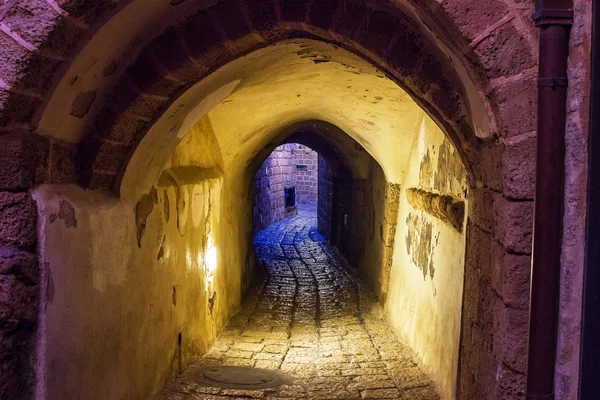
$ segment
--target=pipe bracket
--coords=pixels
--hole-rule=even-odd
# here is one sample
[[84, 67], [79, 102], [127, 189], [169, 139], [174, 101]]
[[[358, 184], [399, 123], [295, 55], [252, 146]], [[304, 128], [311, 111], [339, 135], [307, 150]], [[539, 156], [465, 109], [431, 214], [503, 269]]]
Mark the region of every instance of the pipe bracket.
[[551, 9], [543, 8], [538, 10], [532, 15], [532, 20], [536, 22], [536, 26], [553, 25], [573, 25], [573, 17], [574, 13], [572, 9]]
[[554, 88], [559, 87], [568, 87], [568, 79], [567, 77], [564, 77], [560, 78], [538, 78], [538, 87], [550, 87], [554, 89]]

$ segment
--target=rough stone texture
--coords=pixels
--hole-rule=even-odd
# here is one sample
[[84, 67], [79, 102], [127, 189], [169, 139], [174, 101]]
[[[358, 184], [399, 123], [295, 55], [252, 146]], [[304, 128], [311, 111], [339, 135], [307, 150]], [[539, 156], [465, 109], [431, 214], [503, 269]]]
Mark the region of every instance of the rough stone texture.
[[[282, 219], [297, 214], [297, 207], [285, 207], [285, 195], [284, 191], [285, 187], [291, 185], [297, 187], [295, 176], [296, 172], [295, 170], [296, 162], [292, 148], [296, 145], [291, 144], [287, 144], [278, 147], [274, 150], [258, 169], [255, 175], [254, 184], [253, 229], [257, 232]], [[296, 201], [299, 199], [296, 191]]]
[[[295, 173], [297, 202], [301, 204], [316, 204], [318, 199], [318, 154], [314, 151], [307, 147], [299, 144], [296, 149], [293, 151], [296, 162], [296, 168]], [[306, 166], [306, 169], [297, 169], [298, 165]]]
[[[422, 399], [433, 400], [439, 398], [429, 379], [423, 372], [410, 349], [398, 339], [383, 319], [376, 297], [367, 285], [348, 268], [343, 257], [317, 233], [315, 210], [300, 206], [301, 210], [298, 216], [281, 221], [260, 232], [255, 239], [260, 277], [248, 294], [240, 312], [232, 318], [206, 355], [155, 396], [156, 400], [201, 398], [207, 400], [239, 398], [314, 399], [348, 400], [357, 399]], [[211, 365], [229, 365], [261, 368], [281, 371], [290, 375], [294, 382], [272, 389], [246, 390], [221, 389], [204, 385], [194, 381], [194, 375], [200, 368]]]
[[534, 198], [535, 180], [535, 167], [536, 139], [535, 134], [531, 134], [516, 143], [507, 144], [503, 155], [502, 170], [503, 192], [507, 198], [521, 200]]
[[0, 136], [0, 190], [20, 190], [28, 188], [32, 186], [34, 179], [35, 169], [30, 166], [32, 162], [32, 156], [35, 152], [35, 136], [27, 132], [15, 132]]
[[35, 137], [27, 132], [18, 131], [0, 135], [0, 308], [0, 384], [0, 399], [27, 399], [32, 397], [35, 384], [35, 332], [37, 327], [38, 313], [39, 274], [36, 250], [37, 245], [36, 228], [36, 206], [27, 190], [33, 185], [36, 173], [36, 154], [37, 142]]
[[510, 201], [501, 196], [496, 196], [494, 203], [495, 220], [497, 221], [495, 233], [498, 241], [502, 244], [510, 251], [531, 254], [533, 223], [533, 202], [529, 201], [515, 202]]
[[566, 146], [565, 165], [565, 201], [563, 231], [563, 245], [561, 261], [560, 303], [555, 388], [556, 397], [572, 400], [578, 399], [578, 382], [579, 378], [581, 317], [583, 285], [583, 271], [585, 250], [586, 208], [595, 206], [586, 204], [588, 160], [587, 156], [590, 106], [590, 70], [592, 1], [574, 1], [574, 23], [571, 33], [568, 73], [569, 83], [567, 106], [567, 121], [565, 142]]
[[35, 224], [36, 216], [35, 204], [28, 193], [22, 193], [0, 192], [0, 246], [10, 247], [14, 247], [22, 249], [34, 249], [37, 240], [36, 235], [36, 228]]
[[475, 51], [479, 56], [489, 78], [496, 78], [513, 75], [516, 71], [522, 71], [536, 66], [536, 60], [529, 47], [526, 43], [527, 39], [521, 35], [514, 35], [518, 30], [512, 22], [500, 27], [492, 32], [475, 47]]
[[494, 92], [503, 123], [502, 132], [506, 136], [511, 137], [535, 131], [537, 127], [537, 119], [530, 117], [537, 114], [537, 84], [536, 77], [533, 71], [517, 80], [508, 82], [496, 88]]

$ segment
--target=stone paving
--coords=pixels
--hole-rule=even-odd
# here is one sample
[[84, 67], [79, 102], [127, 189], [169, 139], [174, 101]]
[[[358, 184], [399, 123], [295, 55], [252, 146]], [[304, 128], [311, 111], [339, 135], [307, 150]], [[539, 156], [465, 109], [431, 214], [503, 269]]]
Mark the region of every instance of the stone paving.
[[[319, 235], [316, 229], [316, 214], [309, 209], [302, 208], [298, 215], [274, 224], [256, 235], [255, 244], [257, 253], [258, 283], [249, 291], [241, 310], [230, 322], [204, 357], [198, 361], [156, 396], [155, 400], [216, 399], [313, 399], [318, 400], [387, 399], [426, 400], [439, 399], [429, 379], [416, 362], [412, 351], [398, 339], [382, 318], [381, 309], [373, 292], [345, 263], [343, 257]], [[290, 375], [294, 381], [277, 388], [254, 390], [220, 389], [193, 382], [193, 373], [208, 365], [241, 366], [277, 370]]]

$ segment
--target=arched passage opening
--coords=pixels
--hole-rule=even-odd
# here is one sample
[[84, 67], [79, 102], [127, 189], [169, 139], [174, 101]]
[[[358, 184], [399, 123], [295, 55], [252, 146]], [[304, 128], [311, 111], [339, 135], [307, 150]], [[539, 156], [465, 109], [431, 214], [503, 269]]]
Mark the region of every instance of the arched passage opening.
[[[501, 274], [513, 264], [527, 265], [529, 201], [532, 197], [527, 187], [514, 184], [520, 165], [526, 165], [530, 135], [506, 144], [521, 152], [506, 155], [492, 133], [523, 135], [533, 129], [518, 118], [527, 111], [510, 105], [511, 93], [529, 82], [527, 71], [533, 64], [527, 45], [519, 42], [520, 53], [506, 65], [489, 54], [496, 53], [495, 39], [508, 29], [489, 30], [492, 42], [478, 38], [480, 45], [449, 41], [440, 26], [456, 19], [436, 3], [414, 6], [403, 1], [388, 5], [336, 2], [284, 2], [222, 1], [214, 3], [182, 2], [152, 8], [136, 2], [122, 6], [67, 69], [57, 72], [56, 89], [36, 116], [31, 107], [19, 107], [18, 121], [29, 119], [46, 138], [40, 139], [40, 183], [76, 183], [88, 189], [109, 192], [109, 196], [77, 192], [74, 188], [42, 187], [36, 190], [41, 225], [40, 248], [44, 277], [58, 288], [48, 284], [48, 306], [42, 316], [44, 330], [40, 364], [59, 367], [43, 369], [39, 390], [58, 398], [87, 391], [98, 375], [112, 382], [109, 397], [145, 396], [207, 349], [228, 318], [237, 311], [254, 266], [249, 247], [229, 245], [250, 242], [250, 234], [235, 223], [251, 221], [247, 165], [281, 129], [305, 120], [323, 120], [337, 126], [357, 141], [381, 164], [386, 181], [402, 186], [410, 154], [428, 155], [430, 144], [418, 145], [400, 133], [411, 131], [390, 123], [396, 116], [406, 122], [416, 101], [435, 122], [431, 126], [454, 144], [431, 148], [430, 159], [445, 166], [442, 147], [460, 154], [472, 189], [468, 228], [467, 276], [462, 314], [461, 389], [464, 398], [502, 397], [517, 393], [522, 376], [521, 348], [507, 353], [501, 344], [512, 323], [523, 315], [523, 281], [515, 285]], [[348, 74], [378, 79], [362, 89], [402, 86], [414, 102], [402, 102], [382, 113], [365, 103], [356, 109], [339, 97], [343, 84], [326, 86], [313, 74], [287, 76], [294, 81], [311, 83], [286, 112], [280, 112], [280, 97], [262, 102], [258, 92], [253, 92], [252, 70], [268, 69], [274, 59], [262, 56], [275, 49], [275, 58], [288, 54], [289, 46], [301, 47], [291, 53], [315, 67], [342, 65]], [[67, 322], [81, 332], [107, 328], [108, 334], [73, 344], [74, 352], [47, 351], [48, 345], [63, 340], [58, 328]], [[160, 362], [140, 362], [151, 367], [136, 370], [133, 359], [146, 361], [124, 332], [132, 333], [150, 348], [163, 350], [151, 353]], [[422, 189], [410, 192], [413, 203], [423, 208], [442, 203]], [[202, 306], [203, 316], [188, 326], [182, 297]], [[429, 335], [416, 335], [412, 346], [427, 366], [435, 351], [415, 342]], [[101, 343], [128, 360], [116, 364], [109, 359], [94, 361], [93, 355], [105, 350]], [[165, 268], [143, 269], [166, 257], [182, 267], [180, 276]], [[85, 378], [59, 388], [57, 383], [75, 374], [73, 365], [86, 365]], [[432, 294], [430, 263], [416, 269]], [[79, 241], [81, 253], [66, 254], [50, 251]], [[111, 52], [97, 52], [107, 40], [123, 42]], [[84, 298], [81, 308], [65, 313], [71, 298]], [[156, 332], [148, 327], [168, 316], [169, 327]], [[84, 320], [100, 304], [108, 305], [93, 322]], [[244, 119], [234, 112], [254, 106], [254, 118]], [[344, 49], [366, 62], [357, 67], [348, 55], [335, 55]], [[399, 307], [414, 316], [416, 298]], [[457, 375], [451, 372], [443, 385], [451, 392]], [[31, 92], [19, 90], [10, 96], [20, 101]], [[121, 30], [125, 27], [141, 34], [130, 38]], [[441, 180], [427, 183], [435, 195]], [[91, 267], [74, 274], [74, 263]], [[176, 280], [187, 285], [169, 284], [166, 296], [163, 283]], [[129, 290], [133, 282], [143, 282], [143, 289]], [[383, 100], [361, 93], [374, 105]], [[307, 37], [327, 46], [306, 45]], [[188, 154], [180, 146], [205, 150]], [[145, 31], [153, 17], [162, 22]], [[417, 228], [423, 221], [405, 216]], [[487, 20], [482, 26], [494, 27], [497, 21]], [[441, 272], [434, 264], [434, 278]], [[397, 198], [392, 188], [388, 199]], [[141, 10], [141, 19], [131, 17]], [[210, 110], [214, 118], [204, 119]], [[135, 27], [122, 21], [135, 21]]]
[[[455, 394], [458, 367], [465, 239], [464, 223], [467, 174], [461, 155], [437, 124], [396, 84], [364, 60], [335, 46], [311, 40], [296, 39], [257, 51], [222, 68], [181, 95], [150, 128], [133, 153], [120, 182], [120, 199], [88, 200], [81, 194], [68, 195], [68, 189], [42, 191], [43, 215], [68, 202], [76, 215], [89, 215], [87, 234], [74, 238], [67, 225], [47, 223], [44, 248], [58, 248], [68, 239], [83, 251], [74, 253], [69, 261], [62, 252], [46, 254], [49, 263], [64, 268], [53, 274], [54, 283], [65, 288], [61, 298], [56, 298], [46, 312], [48, 344], [60, 336], [65, 319], [76, 325], [91, 323], [112, 326], [106, 334], [85, 339], [86, 347], [122, 346], [131, 357], [118, 368], [131, 369], [140, 365], [134, 389], [128, 381], [113, 385], [114, 395], [134, 390], [151, 394], [205, 353], [216, 355], [211, 347], [232, 316], [246, 315], [240, 306], [248, 290], [252, 291], [256, 266], [252, 244], [254, 211], [252, 202], [255, 173], [274, 148], [283, 143], [302, 143], [320, 152], [324, 172], [330, 176], [322, 188], [332, 191], [324, 204], [318, 231], [341, 253], [374, 299], [369, 311], [380, 314], [379, 324], [388, 326], [390, 334], [382, 348], [372, 347], [369, 357], [357, 349], [347, 359], [349, 369], [359, 362], [413, 363], [422, 378], [403, 386], [396, 382], [391, 389], [412, 393], [425, 383], [447, 399]], [[70, 390], [90, 390], [86, 383], [78, 382], [71, 388], [61, 384], [58, 377], [69, 373], [69, 359], [92, 355], [84, 350], [73, 356], [48, 346], [46, 361], [66, 369], [49, 371], [47, 392], [55, 396], [70, 396]], [[230, 347], [214, 360], [256, 365], [262, 353]], [[92, 264], [90, 273], [81, 277], [94, 291], [67, 285], [75, 262]], [[137, 354], [126, 336], [114, 332], [124, 326], [148, 344], [146, 354]], [[111, 303], [120, 298], [121, 310], [107, 309], [84, 321], [95, 303]], [[394, 341], [407, 344], [401, 354], [415, 354], [397, 361], [384, 349]], [[362, 391], [384, 389], [395, 381], [385, 380], [382, 387], [345, 389], [340, 396], [361, 395]], [[91, 301], [64, 315], [70, 299], [84, 296]], [[119, 373], [109, 361], [102, 365], [85, 360], [95, 373], [102, 367], [110, 375]], [[305, 362], [316, 366], [330, 362], [334, 355], [316, 354]], [[279, 368], [295, 364], [292, 354], [283, 353]], [[96, 228], [121, 220], [110, 234]], [[145, 283], [142, 289], [130, 290], [129, 285], [137, 281]], [[445, 335], [437, 335], [436, 326], [444, 326]], [[326, 326], [319, 326], [316, 335], [326, 332]], [[350, 375], [347, 385], [359, 379]], [[398, 383], [404, 374], [397, 369]], [[103, 268], [110, 263], [114, 270]]]

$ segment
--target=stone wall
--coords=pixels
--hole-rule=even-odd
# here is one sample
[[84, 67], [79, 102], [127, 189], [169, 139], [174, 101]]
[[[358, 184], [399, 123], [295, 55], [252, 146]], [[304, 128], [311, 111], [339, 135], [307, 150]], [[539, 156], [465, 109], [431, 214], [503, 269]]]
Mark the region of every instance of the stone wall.
[[[254, 231], [257, 232], [278, 221], [297, 214], [297, 207], [289, 208], [285, 208], [285, 202], [284, 189], [286, 185], [296, 185], [296, 161], [294, 151], [296, 144], [286, 144], [278, 147], [274, 150], [258, 169], [255, 175], [254, 182], [254, 204], [253, 211]], [[298, 192], [296, 192], [296, 197], [298, 200]]]
[[[292, 151], [296, 161], [295, 179], [296, 183], [296, 199], [299, 204], [317, 204], [318, 196], [318, 153], [303, 145], [292, 145]], [[297, 165], [306, 165], [307, 169], [298, 169]]]
[[30, 190], [35, 183], [36, 167], [31, 156], [37, 153], [35, 135], [25, 132], [0, 134], [0, 378], [0, 399], [32, 399], [35, 388], [35, 376], [34, 372], [36, 340], [35, 335], [38, 325], [38, 314], [40, 283], [40, 276], [38, 260], [38, 243], [36, 235], [36, 227], [37, 219], [35, 202], [31, 199]]

